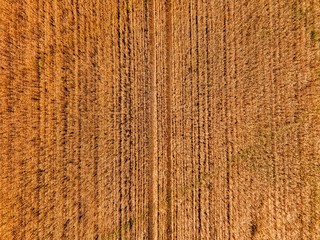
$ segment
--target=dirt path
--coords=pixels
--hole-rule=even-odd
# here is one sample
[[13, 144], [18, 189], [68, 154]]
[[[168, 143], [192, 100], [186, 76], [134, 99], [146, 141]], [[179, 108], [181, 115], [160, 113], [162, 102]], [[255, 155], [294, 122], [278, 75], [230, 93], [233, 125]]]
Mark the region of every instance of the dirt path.
[[110, 1], [96, 0], [42, 0], [8, 1], [0, 0], [0, 239], [260, 239], [320, 239], [320, 3], [316, 1], [289, 1], [257, 0], [224, 1], [194, 0], [190, 1], [156, 0], [144, 1], [126, 0]]

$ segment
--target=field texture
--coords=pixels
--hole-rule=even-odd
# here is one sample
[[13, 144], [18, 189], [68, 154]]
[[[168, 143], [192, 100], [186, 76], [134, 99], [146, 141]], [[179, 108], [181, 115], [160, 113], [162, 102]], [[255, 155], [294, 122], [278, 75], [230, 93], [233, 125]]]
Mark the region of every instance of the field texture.
[[53, 240], [160, 239], [215, 239], [320, 240], [320, 2], [315, 0], [121, 0], [0, 0], [0, 240]]

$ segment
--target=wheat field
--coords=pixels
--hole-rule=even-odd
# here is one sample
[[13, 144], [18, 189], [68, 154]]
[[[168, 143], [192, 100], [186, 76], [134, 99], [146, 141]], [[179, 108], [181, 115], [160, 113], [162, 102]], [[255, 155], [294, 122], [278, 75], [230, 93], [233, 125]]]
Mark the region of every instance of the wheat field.
[[38, 240], [61, 239], [75, 240], [138, 239], [212, 239], [319, 240], [320, 234], [320, 2], [315, 0], [146, 0], [142, 1], [134, 0], [0, 0], [0, 240]]

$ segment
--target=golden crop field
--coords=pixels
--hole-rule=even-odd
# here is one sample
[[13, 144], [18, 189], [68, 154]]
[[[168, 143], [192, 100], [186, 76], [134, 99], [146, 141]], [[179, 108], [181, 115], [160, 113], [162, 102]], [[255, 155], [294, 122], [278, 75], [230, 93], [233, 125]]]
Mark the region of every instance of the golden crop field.
[[152, 239], [281, 240], [320, 240], [320, 2], [316, 0], [131, 0], [0, 0], [0, 240], [61, 240]]

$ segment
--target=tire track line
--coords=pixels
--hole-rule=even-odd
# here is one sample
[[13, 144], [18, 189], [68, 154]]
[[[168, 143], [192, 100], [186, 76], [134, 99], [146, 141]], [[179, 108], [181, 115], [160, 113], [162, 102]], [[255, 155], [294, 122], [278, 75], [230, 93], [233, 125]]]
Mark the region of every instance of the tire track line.
[[[119, 179], [118, 183], [119, 187], [119, 204], [118, 209], [119, 217], [118, 221], [119, 223], [119, 227], [121, 230], [122, 224], [122, 138], [121, 140], [122, 132], [121, 126], [122, 104], [122, 93], [121, 95], [122, 87], [122, 82], [121, 59], [122, 50], [121, 45], [121, 21], [120, 4], [120, 0], [118, 0], [117, 12], [118, 40], [117, 44], [118, 46], [118, 64], [119, 64], [118, 68], [119, 79], [117, 96], [118, 100], [118, 105], [117, 112], [119, 115], [119, 120], [117, 117], [116, 121], [119, 132], [118, 135], [119, 135], [119, 139], [118, 160], [118, 175]], [[122, 231], [120, 230], [119, 235], [119, 239], [121, 240], [122, 238]]]
[[126, 229], [122, 228], [124, 234], [123, 238], [127, 239], [130, 236], [132, 236], [132, 175], [132, 153], [133, 155], [132, 146], [133, 148], [132, 141], [133, 137], [132, 133], [133, 109], [132, 84], [131, 79], [133, 74], [132, 73], [132, 30], [131, 21], [132, 19], [130, 15], [131, 9], [129, 0], [125, 0], [124, 3], [125, 10], [124, 25], [124, 32], [125, 30], [124, 39], [125, 44], [124, 55], [125, 75], [124, 80], [124, 97], [123, 102], [124, 106], [123, 121], [123, 130], [124, 146], [123, 161], [124, 196], [125, 196], [124, 201], [124, 224], [129, 226]]
[[[62, 190], [61, 194], [62, 198], [62, 219], [63, 229], [61, 234], [61, 238], [64, 239], [68, 237], [69, 232], [70, 220], [68, 214], [69, 181], [68, 176], [68, 162], [70, 159], [70, 154], [68, 150], [68, 146], [70, 143], [69, 134], [70, 128], [69, 119], [71, 114], [70, 111], [71, 104], [70, 97], [71, 93], [68, 81], [69, 81], [68, 74], [69, 67], [68, 60], [68, 51], [63, 43], [59, 49], [61, 54], [61, 63], [60, 68], [61, 74], [60, 78], [61, 84], [60, 89], [61, 99], [59, 99], [61, 103], [61, 128], [60, 132], [61, 136], [60, 142], [61, 150], [62, 175], [62, 179], [58, 179], [61, 181]], [[67, 40], [65, 39], [68, 35], [67, 24], [61, 21], [59, 25], [59, 33], [60, 37], [59, 40]], [[59, 8], [61, 10], [60, 14], [60, 20], [62, 20], [63, 9], [66, 8], [68, 12], [67, 2], [62, 2]], [[69, 15], [67, 14], [65, 15], [66, 21], [70, 20], [69, 19]]]
[[167, 32], [166, 37], [166, 66], [167, 70], [166, 79], [166, 104], [167, 126], [167, 134], [166, 138], [167, 150], [166, 148], [167, 154], [167, 161], [166, 165], [167, 169], [167, 196], [167, 235], [168, 239], [172, 239], [172, 161], [171, 156], [172, 148], [171, 150], [172, 144], [172, 139], [171, 135], [172, 129], [172, 113], [171, 115], [172, 109], [172, 81], [173, 71], [172, 67], [173, 61], [172, 62], [173, 48], [173, 35], [172, 30], [173, 32], [172, 23], [173, 18], [172, 5], [172, 0], [166, 0], [166, 28]]
[[83, 97], [82, 109], [83, 115], [83, 121], [82, 128], [83, 132], [82, 137], [82, 147], [83, 151], [82, 153], [83, 159], [81, 169], [81, 179], [82, 187], [81, 185], [82, 207], [82, 214], [81, 219], [83, 228], [81, 228], [82, 232], [82, 239], [90, 233], [90, 213], [88, 209], [90, 198], [90, 194], [88, 186], [88, 180], [90, 175], [88, 172], [90, 171], [88, 162], [89, 162], [91, 156], [90, 135], [91, 133], [87, 130], [91, 127], [90, 122], [90, 93], [90, 79], [89, 81], [90, 74], [90, 70], [89, 66], [90, 62], [90, 42], [90, 25], [87, 7], [83, 1], [83, 9], [82, 7], [83, 13], [82, 24], [79, 25], [83, 27], [83, 45], [83, 62], [83, 87], [82, 91]]
[[[183, 200], [185, 201], [184, 210], [184, 215], [180, 219], [185, 221], [181, 230], [181, 237], [195, 238], [196, 227], [197, 213], [197, 208], [196, 197], [197, 193], [195, 184], [197, 180], [196, 177], [196, 170], [195, 172], [197, 158], [196, 160], [195, 155], [196, 141], [195, 143], [196, 133], [196, 118], [194, 108], [196, 108], [193, 102], [188, 100], [196, 98], [196, 91], [194, 87], [194, 80], [197, 76], [196, 73], [197, 69], [195, 69], [194, 64], [194, 60], [196, 53], [194, 53], [195, 49], [193, 44], [196, 33], [194, 33], [194, 27], [193, 22], [195, 13], [194, 9], [194, 5], [193, 1], [190, 1], [188, 7], [188, 11], [186, 15], [189, 21], [189, 44], [185, 48], [189, 49], [190, 57], [189, 61], [191, 74], [190, 83], [190, 95], [186, 95], [186, 100], [189, 104], [190, 109], [190, 115], [183, 114], [182, 118], [190, 119], [190, 128], [186, 127], [188, 125], [183, 125], [182, 132], [187, 132], [187, 138], [190, 142], [189, 143], [189, 147], [187, 144], [187, 149], [190, 150], [190, 155], [191, 157], [189, 162], [191, 169], [191, 174], [192, 187], [190, 196], [187, 195]], [[185, 177], [184, 177], [182, 184], [186, 184], [186, 182], [190, 180], [188, 175], [189, 173], [182, 168], [182, 172]], [[181, 65], [185, 68], [182, 71], [182, 75], [184, 75], [187, 67], [182, 61]], [[181, 80], [181, 86], [183, 90], [185, 82]], [[190, 219], [188, 214], [190, 210]], [[188, 163], [185, 164], [188, 166]]]
[[[52, 77], [52, 81], [59, 77], [60, 71], [58, 71], [58, 55], [59, 51], [58, 44], [58, 23], [59, 25], [58, 16], [58, 12], [57, 1], [55, 0], [52, 3], [53, 20], [52, 31], [52, 36], [54, 53], [53, 60], [52, 68], [51, 70], [53, 74]], [[59, 112], [57, 111], [53, 111], [55, 120], [53, 124], [53, 130], [55, 147], [54, 149], [56, 153], [54, 156], [54, 160], [59, 160], [59, 136], [58, 132]], [[59, 208], [58, 204], [59, 200], [59, 194], [56, 194], [60, 191], [58, 186], [57, 189], [54, 189], [52, 194], [53, 210], [54, 214], [52, 214], [52, 221], [56, 223], [59, 218]], [[59, 171], [59, 165], [60, 165], [59, 161], [55, 161], [53, 168], [53, 179], [54, 185], [58, 185]], [[55, 83], [55, 89], [53, 93], [53, 98], [56, 99], [58, 98], [58, 83]], [[52, 238], [57, 238], [58, 231], [53, 228], [52, 233]], [[58, 101], [54, 101], [53, 109], [58, 109]], [[56, 229], [58, 224], [53, 224]]]
[[76, 137], [77, 135], [76, 143], [77, 141], [76, 152], [76, 158], [77, 166], [76, 173], [77, 177], [76, 184], [77, 206], [77, 212], [75, 224], [75, 235], [80, 240], [80, 231], [81, 213], [82, 206], [81, 205], [81, 147], [81, 142], [82, 138], [81, 129], [81, 97], [80, 99], [81, 89], [79, 77], [79, 36], [80, 32], [79, 21], [79, 4], [78, 0], [73, 1], [73, 13], [74, 29], [73, 27], [74, 33], [74, 50], [75, 60], [74, 67], [75, 89], [75, 114], [77, 117], [76, 125], [75, 127], [77, 132]]
[[[294, 39], [296, 39], [293, 46], [294, 48], [294, 55], [293, 59], [296, 68], [302, 67], [297, 61], [297, 59], [303, 59], [304, 57], [302, 54], [301, 44], [303, 35], [298, 33], [302, 30], [299, 28], [299, 24], [295, 18], [292, 23], [292, 30], [294, 34]], [[305, 175], [303, 167], [300, 162], [302, 158], [303, 149], [302, 148], [302, 141], [303, 131], [301, 126], [299, 124], [295, 137], [299, 167], [298, 171], [299, 175], [299, 181], [300, 183], [304, 182], [304, 177]], [[296, 97], [296, 103], [294, 115], [294, 118], [301, 115], [302, 106], [301, 89], [301, 81], [298, 72], [294, 74], [297, 80], [294, 89]], [[302, 215], [304, 211], [303, 200], [303, 187], [300, 187], [298, 193], [299, 197], [298, 203], [301, 215]], [[305, 222], [302, 216], [299, 220], [300, 228], [299, 239], [305, 239], [304, 232], [304, 228]], [[299, 5], [299, 1], [294, 1], [293, 6], [295, 13]]]
[[230, 231], [231, 233], [230, 224], [230, 171], [229, 173], [230, 167], [230, 163], [229, 142], [229, 132], [228, 111], [229, 111], [228, 104], [229, 104], [228, 97], [228, 89], [229, 87], [227, 75], [228, 73], [228, 69], [227, 50], [228, 52], [227, 45], [227, 20], [228, 8], [227, 3], [228, 2], [224, 1], [223, 6], [223, 24], [224, 28], [223, 33], [223, 52], [224, 78], [225, 84], [224, 86], [226, 91], [225, 100], [225, 133], [226, 163], [226, 198], [227, 204], [226, 208], [227, 226], [227, 238], [230, 239]]
[[148, 97], [150, 101], [150, 116], [148, 120], [148, 125], [149, 141], [149, 158], [150, 163], [148, 165], [149, 178], [148, 189], [149, 196], [148, 197], [148, 239], [157, 239], [157, 231], [156, 208], [155, 210], [157, 195], [157, 174], [155, 170], [157, 155], [157, 106], [156, 77], [156, 57], [155, 16], [155, 0], [150, 0], [148, 7], [148, 11], [147, 13], [149, 17], [148, 25], [148, 29], [149, 34], [148, 39], [148, 43], [150, 55], [148, 60], [150, 68], [149, 70], [150, 78], [150, 92]]
[[[118, 67], [116, 61], [120, 58], [116, 56], [118, 55], [119, 50], [116, 49], [119, 48], [119, 40], [117, 39], [119, 30], [117, 29], [118, 25], [119, 15], [118, 13], [119, 1], [114, 5], [116, 5], [112, 11], [112, 31], [111, 35], [112, 41], [112, 72], [111, 70], [112, 76], [112, 97], [113, 105], [112, 103], [113, 114], [112, 127], [113, 131], [112, 134], [113, 136], [112, 141], [115, 145], [112, 160], [113, 158], [112, 178], [116, 179], [118, 171], [116, 170], [118, 162], [117, 161], [117, 154], [118, 140], [117, 135], [118, 125], [117, 120], [118, 116], [117, 95], [118, 88], [116, 75], [118, 75], [117, 71]], [[118, 186], [118, 182], [114, 181], [112, 188], [112, 197], [116, 199], [118, 195], [116, 190]], [[117, 209], [117, 203], [118, 202], [114, 201], [112, 207], [113, 211]], [[118, 216], [118, 224], [120, 223], [120, 216], [115, 215], [116, 219]], [[115, 225], [119, 228], [121, 227], [120, 225]]]
[[198, 201], [197, 212], [198, 216], [197, 217], [198, 225], [197, 229], [198, 233], [198, 237], [197, 238], [201, 239], [201, 226], [202, 222], [201, 215], [201, 184], [200, 182], [201, 176], [201, 129], [200, 124], [201, 112], [200, 107], [201, 109], [200, 97], [201, 99], [200, 90], [200, 75], [201, 77], [199, 66], [200, 68], [199, 57], [199, 8], [199, 4], [198, 0], [197, 0], [195, 5], [196, 17], [196, 66], [197, 88], [197, 109], [198, 107], [197, 116], [198, 125], [197, 128], [197, 161], [198, 159], [197, 168], [197, 195]]
[[[271, 72], [271, 89], [270, 89], [272, 96], [272, 110], [271, 121], [272, 119], [271, 128], [271, 146], [273, 155], [272, 158], [272, 166], [271, 168], [273, 179], [274, 180], [271, 192], [273, 191], [273, 196], [272, 206], [273, 204], [272, 214], [274, 215], [274, 219], [275, 237], [278, 238], [277, 232], [278, 234], [277, 211], [276, 207], [277, 205], [277, 176], [278, 176], [277, 172], [278, 170], [276, 164], [277, 157], [276, 156], [276, 139], [274, 133], [276, 126], [275, 127], [276, 109], [276, 103], [277, 93], [276, 84], [275, 80], [276, 76], [275, 64], [273, 59], [276, 58], [277, 60], [277, 50], [273, 50], [273, 48], [271, 53], [272, 57], [270, 65], [271, 69], [270, 74]], [[269, 17], [270, 29], [276, 30], [278, 29], [274, 27], [274, 7], [273, 9], [274, 4], [273, 4], [272, 0], [270, 0], [269, 3]]]
[[[37, 132], [37, 148], [38, 146], [37, 153], [37, 175], [36, 179], [37, 183], [36, 194], [36, 218], [37, 216], [36, 223], [37, 229], [36, 233], [38, 240], [40, 237], [40, 224], [41, 218], [40, 220], [41, 206], [40, 201], [41, 195], [42, 181], [44, 180], [42, 176], [42, 171], [41, 167], [45, 160], [41, 155], [43, 154], [41, 148], [43, 140], [42, 139], [42, 134], [43, 132], [45, 137], [46, 135], [45, 131], [43, 130], [44, 126], [43, 125], [46, 114], [45, 101], [46, 95], [42, 93], [41, 89], [44, 84], [42, 78], [40, 62], [44, 61], [41, 57], [42, 44], [40, 42], [42, 37], [44, 37], [45, 32], [41, 32], [41, 28], [44, 24], [41, 24], [42, 11], [41, 6], [41, 0], [37, 0], [37, 25], [39, 37], [37, 40], [36, 49], [37, 53], [36, 54], [37, 62], [36, 71], [37, 83], [36, 87], [37, 89], [36, 104], [38, 112], [37, 115], [37, 123], [38, 127]], [[44, 114], [44, 116], [41, 115]]]
[[95, 204], [93, 225], [94, 229], [94, 238], [97, 239], [99, 238], [99, 232], [100, 228], [99, 223], [99, 187], [100, 189], [99, 172], [101, 166], [99, 162], [100, 158], [99, 153], [100, 144], [99, 146], [101, 128], [99, 125], [99, 116], [101, 112], [101, 106], [99, 100], [99, 94], [100, 90], [99, 88], [99, 84], [101, 80], [99, 69], [99, 56], [100, 48], [99, 50], [100, 28], [101, 26], [98, 15], [100, 8], [99, 1], [95, 1], [97, 2], [92, 2], [92, 20], [94, 24], [96, 30], [93, 32], [92, 41], [94, 45], [92, 49], [93, 53], [92, 62], [93, 76], [95, 80], [93, 86], [93, 94], [92, 99], [94, 104], [92, 108], [94, 113], [93, 120], [94, 129], [93, 138], [93, 173], [94, 191], [94, 195], [93, 200]]
[[[205, 47], [205, 65], [206, 69], [205, 82], [205, 136], [205, 153], [206, 169], [207, 173], [210, 173], [210, 159], [211, 151], [210, 147], [211, 125], [211, 109], [210, 111], [211, 103], [210, 93], [211, 85], [210, 81], [211, 77], [211, 62], [209, 58], [209, 45], [211, 38], [209, 34], [210, 30], [209, 21], [209, 16], [211, 7], [209, 2], [211, 1], [207, 0], [204, 2], [205, 14]], [[208, 228], [206, 238], [212, 238], [213, 236], [212, 231], [213, 233], [212, 225], [211, 227], [210, 221], [212, 209], [210, 202], [212, 202], [212, 192], [211, 188], [212, 181], [208, 182], [210, 184], [208, 188], [209, 192], [207, 195], [208, 217]]]
[[132, 64], [133, 63], [132, 50], [133, 37], [132, 30], [132, 24], [131, 9], [130, 0], [127, 0], [126, 3], [126, 21], [127, 27], [126, 25], [127, 37], [127, 55], [126, 59], [127, 65], [127, 81], [126, 86], [127, 90], [126, 93], [128, 113], [128, 126], [126, 126], [126, 136], [129, 131], [130, 135], [128, 140], [127, 146], [129, 146], [129, 150], [127, 154], [127, 158], [125, 162], [129, 161], [129, 167], [127, 179], [128, 183], [128, 191], [126, 194], [129, 198], [127, 207], [128, 211], [128, 216], [126, 221], [129, 221], [129, 230], [128, 232], [129, 236], [133, 236], [132, 233], [133, 225], [132, 221], [133, 217], [132, 218], [133, 212], [133, 201], [132, 196], [133, 188], [132, 190], [133, 184], [133, 169], [132, 171], [133, 165], [134, 154], [133, 147], [133, 106], [133, 95], [132, 76], [134, 76]]

